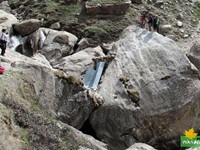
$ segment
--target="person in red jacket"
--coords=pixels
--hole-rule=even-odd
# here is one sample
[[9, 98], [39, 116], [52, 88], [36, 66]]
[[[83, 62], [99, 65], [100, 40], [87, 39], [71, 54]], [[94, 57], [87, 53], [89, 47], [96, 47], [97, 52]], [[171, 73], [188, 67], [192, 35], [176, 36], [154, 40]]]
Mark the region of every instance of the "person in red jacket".
[[5, 70], [5, 68], [0, 65], [0, 74], [3, 74]]
[[140, 27], [143, 28], [144, 28], [147, 21], [148, 21], [147, 14], [148, 16], [148, 12], [147, 11], [143, 11], [141, 16], [140, 19]]

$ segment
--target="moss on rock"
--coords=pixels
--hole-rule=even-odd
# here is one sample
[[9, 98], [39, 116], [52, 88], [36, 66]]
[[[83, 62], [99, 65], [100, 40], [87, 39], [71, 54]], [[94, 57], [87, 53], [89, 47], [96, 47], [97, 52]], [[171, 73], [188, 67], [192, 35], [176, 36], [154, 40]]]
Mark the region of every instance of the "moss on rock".
[[139, 92], [135, 89], [128, 89], [127, 92], [130, 97], [132, 101], [132, 102], [137, 103], [139, 102]]
[[78, 79], [75, 77], [67, 75], [62, 71], [58, 70], [55, 70], [54, 73], [54, 75], [60, 78], [64, 79], [70, 84], [74, 84], [83, 85], [83, 82], [79, 79]]

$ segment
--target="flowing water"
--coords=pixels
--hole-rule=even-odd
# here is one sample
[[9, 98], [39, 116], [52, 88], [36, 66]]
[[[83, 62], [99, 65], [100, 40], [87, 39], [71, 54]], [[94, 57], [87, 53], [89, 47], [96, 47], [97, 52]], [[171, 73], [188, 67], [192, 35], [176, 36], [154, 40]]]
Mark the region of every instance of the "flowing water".
[[20, 42], [22, 38], [18, 36], [12, 36], [9, 41], [8, 44], [8, 46], [10, 49], [15, 51], [17, 46], [20, 45], [21, 42]]

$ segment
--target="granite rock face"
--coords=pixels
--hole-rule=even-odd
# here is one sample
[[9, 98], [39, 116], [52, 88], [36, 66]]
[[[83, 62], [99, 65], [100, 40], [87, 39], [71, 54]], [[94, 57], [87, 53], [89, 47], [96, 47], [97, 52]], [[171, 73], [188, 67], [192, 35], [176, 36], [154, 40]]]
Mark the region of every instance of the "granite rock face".
[[152, 147], [144, 143], [136, 143], [127, 149], [125, 150], [157, 150]]
[[160, 149], [166, 149], [170, 145], [172, 149], [179, 146], [178, 140], [180, 135], [182, 135], [184, 131], [192, 126], [197, 129], [199, 120], [198, 116], [200, 112], [198, 108], [200, 96], [200, 84], [198, 70], [190, 62], [178, 46], [172, 40], [157, 33], [144, 30], [134, 26], [129, 26], [124, 32], [119, 40], [114, 44], [113, 48], [116, 54], [115, 58], [108, 66], [103, 78], [103, 81], [99, 88], [100, 88], [99, 92], [105, 99], [105, 103], [99, 109], [94, 112], [90, 118], [91, 123], [98, 137], [110, 145], [111, 149], [119, 150], [127, 148], [138, 141], [147, 143]]
[[85, 5], [85, 9], [87, 14], [90, 15], [124, 15], [128, 9], [130, 5], [131, 1], [129, 1], [121, 3], [117, 4], [119, 3], [114, 4], [116, 3], [105, 4], [95, 3], [87, 1]]
[[41, 26], [41, 21], [36, 19], [31, 19], [27, 20], [24, 21], [20, 22], [19, 22], [15, 24], [13, 24], [14, 30], [18, 33], [20, 34], [18, 35], [24, 36], [28, 35], [39, 29]]
[[[22, 46], [20, 47], [18, 51], [27, 56], [32, 56], [39, 52], [44, 55], [51, 64], [53, 66], [57, 64], [58, 60], [59, 60], [64, 57], [70, 55], [70, 53], [73, 49], [73, 48], [76, 43], [78, 39], [76, 36], [68, 32], [64, 31], [59, 31], [47, 28], [40, 28], [38, 29], [32, 33], [22, 38], [21, 42]], [[31, 26], [34, 26], [34, 22], [32, 25], [30, 22]]]
[[72, 76], [68, 76], [63, 72], [52, 68], [51, 66], [44, 56], [40, 54], [36, 54], [34, 57], [30, 58], [8, 49], [6, 52], [6, 57], [0, 56], [1, 63], [6, 69], [5, 74], [0, 76], [0, 81], [1, 85], [0, 90], [0, 123], [1, 127], [0, 129], [1, 133], [0, 148], [5, 149], [48, 149], [76, 149], [80, 146], [88, 148], [94, 148], [100, 150], [106, 150], [106, 145], [96, 140], [90, 136], [84, 134], [72, 127], [81, 128], [85, 121], [89, 116], [91, 112], [95, 109], [95, 105], [91, 97], [87, 93], [81, 81]]
[[190, 51], [187, 55], [189, 59], [198, 69], [199, 71], [200, 69], [200, 43], [198, 42], [197, 42], [194, 44], [193, 45], [190, 50]]
[[105, 56], [103, 52], [103, 51], [99, 45], [98, 47], [92, 48], [87, 48], [78, 52], [73, 54], [73, 55], [68, 56], [61, 59], [57, 62], [57, 65], [53, 66], [56, 68], [62, 70], [67, 74], [71, 75], [80, 79], [82, 79], [83, 76], [86, 71], [90, 66], [94, 66], [94, 61], [91, 59], [98, 57]]
[[12, 26], [12, 24], [13, 24], [18, 22], [17, 18], [13, 15], [4, 11], [5, 10], [0, 10], [0, 29], [4, 28], [8, 28]]

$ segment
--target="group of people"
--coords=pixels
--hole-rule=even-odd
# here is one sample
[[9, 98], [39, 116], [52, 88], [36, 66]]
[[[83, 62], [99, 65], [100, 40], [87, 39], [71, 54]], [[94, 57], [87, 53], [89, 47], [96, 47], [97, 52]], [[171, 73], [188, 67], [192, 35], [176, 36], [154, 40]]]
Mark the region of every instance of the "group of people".
[[143, 11], [141, 16], [140, 19], [140, 24], [141, 28], [144, 28], [147, 22], [149, 30], [149, 31], [153, 31], [153, 30], [158, 32], [159, 34], [159, 30], [160, 20], [157, 15], [154, 15], [150, 13], [147, 11]]

